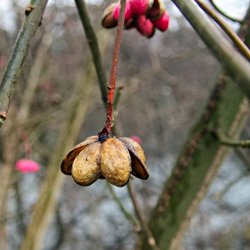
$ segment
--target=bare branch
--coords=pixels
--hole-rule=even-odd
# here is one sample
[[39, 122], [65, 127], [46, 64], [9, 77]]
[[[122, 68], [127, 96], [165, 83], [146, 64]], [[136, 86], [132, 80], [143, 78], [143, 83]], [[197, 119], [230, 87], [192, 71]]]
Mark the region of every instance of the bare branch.
[[[4, 121], [7, 117], [8, 110], [10, 105], [10, 101], [13, 90], [21, 70], [29, 49], [30, 44], [35, 35], [37, 29], [41, 23], [41, 21], [45, 8], [47, 4], [48, 0], [32, 0], [29, 6], [27, 7], [25, 12], [26, 18], [21, 29], [20, 30], [15, 44], [11, 55], [9, 60], [5, 71], [3, 77], [0, 87], [0, 127]], [[29, 11], [27, 12], [27, 8]]]
[[250, 51], [243, 41], [242, 41], [239, 37], [223, 19], [212, 9], [207, 4], [200, 0], [195, 0], [200, 7], [217, 23], [230, 38], [235, 44], [241, 53], [249, 60], [250, 60]]
[[81, 21], [86, 35], [87, 39], [91, 52], [95, 67], [99, 82], [100, 89], [103, 102], [106, 106], [107, 96], [107, 81], [105, 71], [102, 63], [102, 59], [96, 34], [92, 25], [90, 19], [84, 0], [75, 0], [75, 1]]
[[209, 0], [210, 3], [214, 8], [215, 9], [222, 15], [228, 19], [234, 22], [243, 23], [243, 20], [236, 18], [232, 17], [227, 14], [217, 6], [214, 2], [214, 0]]

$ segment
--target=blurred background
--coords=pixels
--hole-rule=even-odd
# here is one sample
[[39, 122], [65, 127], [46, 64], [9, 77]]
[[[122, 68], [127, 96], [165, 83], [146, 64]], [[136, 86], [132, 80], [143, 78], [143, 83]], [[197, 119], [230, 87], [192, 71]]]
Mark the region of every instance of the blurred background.
[[[60, 172], [60, 164], [55, 165], [73, 145], [100, 131], [105, 121], [105, 110], [102, 103], [97, 79], [87, 41], [73, 1], [60, 0], [49, 2], [41, 26], [38, 30], [20, 76], [12, 99], [9, 117], [0, 132], [0, 168], [2, 176], [0, 198], [0, 249], [20, 250], [31, 217], [31, 213], [39, 197], [47, 175], [52, 167]], [[116, 113], [116, 126], [119, 136], [139, 136], [146, 154], [150, 177], [147, 181], [133, 179], [138, 198], [146, 218], [155, 206], [164, 184], [185, 141], [190, 130], [201, 113], [213, 86], [220, 72], [220, 65], [170, 0], [165, 2], [171, 18], [169, 30], [164, 33], [157, 31], [153, 38], [149, 39], [141, 36], [134, 30], [124, 31], [118, 73], [118, 87], [122, 87], [120, 100]], [[51, 210], [48, 228], [42, 249], [51, 250], [56, 249], [65, 250], [110, 249], [129, 250], [135, 248], [137, 238], [133, 226], [125, 217], [111, 193], [105, 181], [100, 180], [88, 187], [82, 187], [75, 184], [71, 176], [60, 179], [62, 184], [55, 187], [59, 200], [58, 204]], [[250, 249], [250, 166], [231, 151], [225, 160], [183, 239], [183, 249]], [[28, 5], [28, 1], [20, 0], [0, 0], [0, 75], [2, 76], [18, 32], [24, 19], [24, 8]], [[89, 13], [99, 40], [104, 66], [109, 77], [115, 30], [104, 30], [101, 26], [101, 18], [104, 8], [113, 1], [87, 1]], [[232, 16], [243, 18], [250, 1], [246, 0], [217, 1], [218, 6]], [[26, 158], [39, 163], [40, 169], [33, 173], [25, 173], [15, 168], [17, 160]], [[133, 207], [126, 188], [114, 188], [115, 192], [129, 213], [134, 214]], [[249, 122], [242, 134], [242, 138], [250, 138]], [[238, 27], [235, 23], [227, 21], [236, 31]], [[71, 124], [77, 126], [72, 131]]]

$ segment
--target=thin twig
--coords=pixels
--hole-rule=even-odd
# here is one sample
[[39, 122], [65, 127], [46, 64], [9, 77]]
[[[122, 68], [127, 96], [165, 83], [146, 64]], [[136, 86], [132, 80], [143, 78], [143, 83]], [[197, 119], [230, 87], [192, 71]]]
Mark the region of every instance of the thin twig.
[[236, 141], [232, 141], [228, 139], [225, 138], [219, 141], [224, 145], [232, 147], [250, 148], [250, 140], [246, 140], [240, 141], [242, 140]]
[[215, 130], [217, 131], [213, 131], [213, 136], [214, 134], [217, 139], [218, 139], [220, 143], [226, 146], [232, 147], [249, 148], [250, 148], [250, 140], [231, 140], [228, 138], [226, 136], [221, 130]]
[[112, 197], [120, 209], [124, 216], [136, 229], [139, 228], [138, 223], [131, 213], [130, 214], [124, 206], [120, 199], [116, 194], [111, 184], [107, 183], [107, 186], [109, 190], [111, 195], [112, 195]]
[[99, 47], [98, 40], [96, 34], [92, 25], [90, 19], [86, 6], [85, 1], [83, 0], [75, 0], [75, 3], [82, 23], [87, 39], [91, 52], [95, 67], [96, 72], [98, 77], [99, 85], [101, 92], [102, 100], [105, 105], [106, 105], [107, 99], [107, 83], [105, 70], [103, 66], [101, 54]]
[[213, 24], [209, 18], [201, 12], [199, 8], [195, 2], [191, 0], [171, 0], [179, 9], [200, 36], [201, 39], [206, 43], [208, 47], [213, 53], [217, 59], [221, 62], [223, 66], [226, 71], [239, 86], [249, 99], [250, 97], [250, 65], [248, 61], [242, 56]]
[[243, 20], [236, 18], [230, 16], [223, 11], [215, 4], [213, 0], [209, 0], [210, 3], [214, 8], [215, 9], [223, 16], [228, 19], [234, 22], [236, 22], [242, 24], [243, 22]]
[[156, 241], [143, 215], [143, 211], [141, 209], [135, 192], [134, 187], [132, 182], [129, 182], [127, 186], [133, 205], [135, 212], [135, 213], [137, 217], [140, 222], [142, 229], [146, 235], [147, 236], [148, 244], [154, 250], [159, 250], [159, 248], [156, 243]]
[[201, 0], [195, 0], [198, 5], [219, 25], [228, 36], [234, 43], [242, 54], [243, 55], [249, 60], [250, 60], [250, 51], [243, 41], [239, 38], [239, 37], [223, 19], [211, 8], [206, 3]]
[[46, 7], [48, 0], [32, 0], [30, 5], [34, 8], [27, 14], [26, 12], [26, 18], [21, 29], [20, 30], [15, 44], [11, 55], [4, 73], [2, 81], [0, 87], [0, 128], [7, 116], [8, 110], [10, 105], [10, 101], [14, 87], [21, 70], [29, 49], [31, 42], [35, 35], [35, 33], [41, 22], [42, 16]]

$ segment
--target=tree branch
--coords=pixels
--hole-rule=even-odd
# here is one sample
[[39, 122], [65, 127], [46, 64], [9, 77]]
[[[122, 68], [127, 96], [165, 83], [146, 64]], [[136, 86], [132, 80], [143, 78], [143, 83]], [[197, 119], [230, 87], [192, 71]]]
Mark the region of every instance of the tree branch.
[[147, 243], [149, 247], [153, 250], [159, 250], [159, 248], [153, 235], [151, 230], [148, 225], [145, 219], [137, 198], [134, 188], [133, 184], [130, 181], [127, 186], [131, 200], [132, 201], [135, 213], [140, 223], [142, 229], [147, 239]]
[[217, 131], [212, 131], [212, 133], [216, 138], [217, 139], [218, 139], [220, 143], [226, 146], [233, 147], [250, 148], [250, 140], [231, 140], [225, 136], [225, 134], [220, 130], [215, 130]]
[[249, 60], [250, 60], [250, 51], [246, 45], [245, 44], [231, 28], [217, 13], [204, 2], [201, 0], [195, 0], [196, 2], [203, 10], [205, 12], [218, 24], [229, 37], [234, 43], [242, 54], [243, 55]]
[[232, 17], [227, 14], [223, 11], [215, 4], [213, 0], [209, 0], [210, 3], [214, 8], [215, 9], [223, 16], [230, 20], [234, 22], [241, 23], [243, 23], [243, 20], [235, 18]]
[[105, 70], [102, 63], [102, 59], [99, 47], [98, 40], [93, 27], [91, 23], [89, 15], [84, 0], [75, 0], [75, 3], [83, 26], [87, 39], [91, 52], [95, 67], [96, 72], [98, 77], [99, 84], [101, 92], [102, 100], [105, 106], [106, 106], [107, 98], [107, 81], [106, 77]]
[[118, 196], [116, 194], [113, 187], [110, 183], [107, 183], [107, 186], [113, 199], [118, 206], [124, 216], [134, 227], [135, 228], [137, 229], [138, 228], [138, 224], [136, 220], [133, 215], [130, 214], [124, 206], [122, 202]]
[[248, 61], [242, 56], [238, 53], [232, 45], [219, 31], [213, 24], [209, 18], [201, 12], [199, 8], [194, 1], [190, 0], [172, 0], [182, 13], [187, 19], [199, 35], [201, 39], [205, 42], [208, 47], [223, 66], [226, 71], [239, 86], [242, 90], [244, 94], [250, 98], [250, 66]]
[[46, 7], [48, 0], [32, 0], [29, 6], [33, 6], [31, 10], [28, 13], [26, 7], [26, 18], [21, 29], [20, 30], [15, 44], [9, 60], [1, 82], [0, 89], [0, 128], [7, 116], [8, 110], [10, 105], [10, 101], [14, 87], [21, 70], [29, 49], [30, 44], [32, 40], [35, 35], [35, 33], [41, 22], [42, 16]]

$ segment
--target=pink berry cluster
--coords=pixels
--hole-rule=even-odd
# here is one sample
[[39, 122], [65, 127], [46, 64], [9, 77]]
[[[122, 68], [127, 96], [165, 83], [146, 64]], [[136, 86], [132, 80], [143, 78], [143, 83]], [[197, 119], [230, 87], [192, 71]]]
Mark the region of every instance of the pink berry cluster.
[[[127, 0], [126, 4], [125, 13], [125, 29], [130, 29], [135, 28], [144, 36], [148, 38], [152, 37], [155, 32], [155, 28], [163, 32], [167, 30], [169, 25], [169, 21], [170, 17], [162, 0]], [[110, 5], [105, 9], [102, 21], [102, 25], [106, 28], [112, 28], [117, 25], [120, 12], [120, 6], [119, 1], [118, 3], [114, 3]]]

